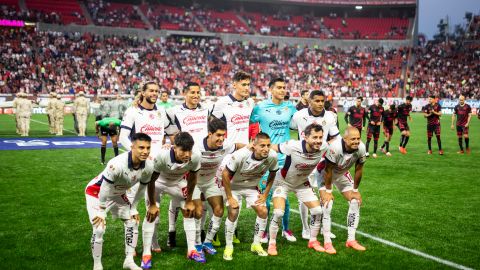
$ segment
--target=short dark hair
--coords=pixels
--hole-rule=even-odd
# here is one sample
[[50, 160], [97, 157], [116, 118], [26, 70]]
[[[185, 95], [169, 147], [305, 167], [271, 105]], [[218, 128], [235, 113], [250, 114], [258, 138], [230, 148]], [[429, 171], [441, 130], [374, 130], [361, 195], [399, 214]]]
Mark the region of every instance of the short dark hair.
[[146, 81], [142, 87], [142, 91], [146, 91], [148, 85], [155, 85], [159, 86], [158, 83], [157, 83], [153, 81], [147, 81], [147, 83]]
[[304, 94], [309, 92], [309, 90], [302, 90], [301, 92], [301, 96], [305, 95]]
[[267, 133], [261, 132], [259, 132], [255, 137], [255, 142], [256, 142], [260, 139], [270, 139], [270, 137]]
[[358, 99], [361, 101], [363, 101], [363, 97], [359, 96], [355, 98]]
[[186, 132], [180, 132], [176, 134], [174, 138], [174, 145], [181, 148], [181, 149], [185, 151], [189, 151], [192, 150], [194, 143], [193, 137], [188, 133]]
[[185, 87], [184, 89], [184, 93], [187, 93], [190, 89], [190, 87], [200, 87], [200, 85], [199, 84], [195, 82], [189, 81]]
[[304, 132], [305, 136], [309, 136], [312, 132], [313, 131], [317, 132], [322, 131], [323, 133], [323, 129], [321, 125], [314, 123], [311, 124], [306, 127]]
[[410, 96], [408, 96], [407, 95], [406, 100], [412, 101], [414, 99]]
[[268, 86], [269, 86], [269, 88], [273, 87], [276, 82], [285, 82], [284, 78], [282, 77], [275, 77], [271, 79]]
[[324, 96], [325, 98], [325, 95], [323, 91], [319, 90], [314, 90], [310, 93], [309, 98], [312, 99], [315, 97], [313, 96]]
[[227, 127], [225, 122], [215, 117], [212, 117], [208, 123], [208, 132], [213, 133], [214, 133], [218, 130], [227, 130]]
[[332, 104], [329, 100], [327, 100], [324, 102], [324, 106], [325, 110], [329, 110], [331, 108]]
[[435, 99], [437, 97], [434, 95], [430, 95], [429, 98]]
[[390, 110], [394, 111], [396, 109], [396, 105], [395, 104], [391, 104], [390, 106]]
[[381, 106], [382, 104], [383, 106], [384, 102], [383, 98], [379, 98], [378, 101]]
[[152, 140], [150, 136], [144, 133], [136, 133], [132, 135], [131, 140], [133, 142], [138, 141], [142, 141], [151, 142]]
[[238, 82], [244, 80], [251, 80], [251, 75], [249, 73], [242, 71], [238, 71], [238, 72], [234, 74], [233, 79], [234, 82]]
[[164, 89], [161, 93], [161, 94], [165, 94], [170, 95], [169, 91], [165, 90]]

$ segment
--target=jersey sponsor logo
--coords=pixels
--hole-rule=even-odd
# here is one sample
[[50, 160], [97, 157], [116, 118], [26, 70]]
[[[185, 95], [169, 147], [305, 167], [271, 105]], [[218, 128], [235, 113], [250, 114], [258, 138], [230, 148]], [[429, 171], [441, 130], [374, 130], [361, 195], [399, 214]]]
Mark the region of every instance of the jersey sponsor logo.
[[313, 168], [317, 165], [315, 164], [310, 164], [302, 163], [298, 163], [300, 164], [296, 164], [295, 167], [298, 170], [313, 170]]
[[250, 116], [248, 115], [244, 115], [234, 114], [236, 115], [232, 116], [231, 121], [234, 125], [237, 125], [247, 123], [249, 122]]
[[143, 126], [139, 129], [140, 134], [141, 133], [145, 133], [149, 135], [161, 135], [162, 131], [162, 128], [158, 126], [154, 126], [149, 124], [147, 124]]
[[289, 121], [285, 121], [275, 120], [271, 122], [270, 121], [269, 128], [274, 129], [281, 129], [287, 127], [289, 125]]
[[207, 116], [205, 115], [189, 115], [183, 119], [183, 123], [188, 126], [189, 125], [191, 125], [205, 123], [207, 122]]

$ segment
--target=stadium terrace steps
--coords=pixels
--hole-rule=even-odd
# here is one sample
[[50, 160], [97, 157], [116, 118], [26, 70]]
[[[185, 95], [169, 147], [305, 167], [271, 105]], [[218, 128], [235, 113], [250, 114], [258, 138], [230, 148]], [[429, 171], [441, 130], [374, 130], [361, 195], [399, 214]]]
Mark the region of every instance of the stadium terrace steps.
[[141, 18], [143, 23], [149, 28], [147, 29], [153, 29], [153, 27], [150, 23], [148, 19], [144, 14], [139, 7], [140, 6], [134, 6], [134, 8]]
[[[76, 0], [65, 0], [61, 1], [61, 5], [59, 5], [60, 1], [52, 0], [25, 0], [26, 5], [27, 9], [32, 10], [37, 10], [45, 12], [54, 12], [58, 13], [61, 17], [62, 23], [67, 25], [71, 23], [82, 25], [86, 25], [87, 23], [82, 10], [79, 4]], [[76, 12], [84, 17], [78, 18], [75, 14]]]

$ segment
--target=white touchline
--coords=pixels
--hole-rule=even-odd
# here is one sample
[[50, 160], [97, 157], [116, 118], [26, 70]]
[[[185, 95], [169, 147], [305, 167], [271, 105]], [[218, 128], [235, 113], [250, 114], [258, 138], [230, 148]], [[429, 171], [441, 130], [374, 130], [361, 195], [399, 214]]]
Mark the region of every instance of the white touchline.
[[[474, 269], [443, 259], [425, 253], [417, 250], [411, 249], [395, 243], [375, 236], [367, 233], [362, 232], [357, 230], [356, 233], [365, 237], [376, 241], [381, 243], [404, 251], [424, 258], [458, 269], [467, 270], [474, 270]], [[345, 226], [332, 222], [333, 226], [346, 230], [349, 229]], [[299, 214], [299, 210], [291, 209], [289, 211], [294, 213]]]

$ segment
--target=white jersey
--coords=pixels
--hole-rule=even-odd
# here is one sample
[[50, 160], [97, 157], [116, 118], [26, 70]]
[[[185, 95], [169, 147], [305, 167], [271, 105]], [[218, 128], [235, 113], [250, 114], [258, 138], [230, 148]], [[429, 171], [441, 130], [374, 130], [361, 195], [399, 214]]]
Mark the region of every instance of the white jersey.
[[358, 150], [350, 153], [346, 151], [344, 139], [336, 140], [329, 145], [329, 148], [326, 153], [325, 159], [330, 162], [335, 164], [333, 171], [334, 176], [342, 175], [349, 171], [352, 166], [358, 162], [362, 164], [366, 161], [366, 148], [362, 141], [360, 142]]
[[212, 115], [220, 119], [225, 121], [227, 125], [227, 137], [225, 141], [226, 144], [240, 143], [247, 144], [249, 143], [249, 139], [248, 135], [249, 131], [249, 124], [250, 116], [254, 107], [255, 103], [251, 98], [241, 101], [237, 100], [230, 94], [220, 98], [215, 104], [212, 111]]
[[286, 158], [284, 166], [277, 172], [276, 179], [276, 185], [285, 185], [290, 188], [294, 189], [300, 186], [304, 186], [304, 184], [309, 182], [308, 177], [313, 171], [324, 155], [328, 148], [327, 143], [323, 143], [319, 151], [312, 153], [308, 153], [306, 147], [306, 141], [291, 140], [289, 141], [278, 145], [279, 152], [285, 154]]
[[175, 186], [184, 179], [184, 175], [188, 172], [197, 172], [200, 168], [200, 163], [201, 155], [197, 148], [193, 148], [192, 155], [190, 161], [185, 163], [180, 163], [176, 162], [175, 155], [173, 147], [170, 149], [161, 149], [158, 155], [154, 159], [154, 171], [160, 174], [158, 179], [156, 181], [161, 183], [166, 186]]
[[[151, 145], [151, 155], [154, 156], [160, 152], [165, 132], [165, 128], [167, 128], [169, 124], [164, 108], [157, 109], [156, 105], [152, 110], [146, 109], [139, 105], [136, 107], [132, 106], [126, 110], [121, 126], [121, 133], [130, 131], [130, 135], [137, 133], [144, 133], [150, 136], [152, 140]], [[130, 149], [131, 145], [124, 145], [129, 142], [121, 141], [122, 144], [125, 148]], [[122, 139], [122, 134], [119, 135]]]
[[200, 105], [195, 109], [190, 109], [184, 104], [176, 106], [167, 110], [167, 117], [170, 123], [169, 127], [166, 129], [166, 133], [169, 137], [173, 135], [180, 131], [184, 132], [188, 132], [193, 138], [196, 146], [202, 145], [202, 139], [208, 136], [208, 109], [200, 106]]
[[319, 116], [314, 116], [309, 108], [305, 108], [294, 113], [292, 120], [290, 124], [290, 128], [294, 130], [298, 130], [300, 140], [304, 140], [304, 132], [307, 126], [313, 123], [321, 125], [323, 130], [323, 142], [326, 143], [329, 134], [330, 137], [338, 136], [339, 132], [337, 125], [337, 116], [334, 112], [324, 110]]
[[269, 155], [264, 159], [258, 160], [254, 158], [254, 153], [247, 148], [242, 148], [231, 155], [230, 159], [225, 167], [233, 176], [231, 180], [231, 188], [235, 189], [256, 188], [262, 176], [268, 171], [271, 173], [275, 173], [278, 171], [277, 154], [274, 150], [269, 149]]
[[215, 177], [217, 170], [227, 155], [233, 153], [236, 149], [236, 144], [226, 145], [217, 149], [210, 149], [207, 144], [205, 137], [203, 141], [198, 148], [201, 153], [201, 167], [198, 176], [197, 181], [197, 185], [201, 187], [209, 183]]
[[146, 161], [142, 162], [139, 169], [134, 169], [132, 161], [132, 152], [125, 152], [110, 160], [104, 170], [96, 177], [88, 183], [86, 191], [87, 194], [97, 198], [99, 193], [100, 187], [103, 181], [112, 184], [113, 188], [109, 188], [110, 194], [106, 194], [107, 198], [125, 194], [127, 190], [137, 183], [148, 184], [153, 173], [153, 159], [149, 157]]

